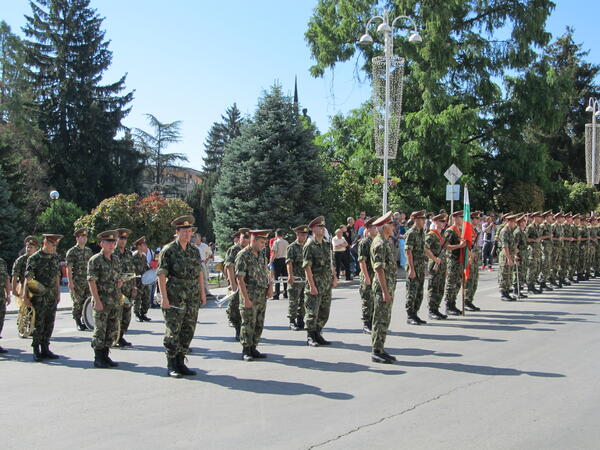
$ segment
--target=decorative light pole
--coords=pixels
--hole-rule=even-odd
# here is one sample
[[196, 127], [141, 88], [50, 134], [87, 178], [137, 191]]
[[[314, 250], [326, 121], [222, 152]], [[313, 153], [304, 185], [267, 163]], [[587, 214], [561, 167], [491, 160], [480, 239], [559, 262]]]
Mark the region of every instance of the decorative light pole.
[[54, 190], [52, 190], [49, 195], [50, 195], [51, 200], [55, 201], [56, 200], [58, 199], [60, 195], [58, 191]]
[[359, 44], [369, 45], [374, 42], [368, 31], [371, 24], [376, 21], [381, 22], [377, 28], [378, 32], [384, 35], [385, 78], [385, 92], [384, 111], [385, 109], [384, 124], [383, 179], [383, 214], [387, 213], [388, 187], [388, 168], [390, 132], [390, 72], [391, 62], [393, 55], [393, 35], [396, 22], [400, 20], [409, 21], [413, 27], [409, 32], [409, 42], [414, 43], [419, 43], [423, 41], [417, 30], [416, 23], [411, 17], [402, 15], [397, 17], [390, 23], [389, 16], [389, 12], [385, 10], [383, 16], [374, 16], [366, 23], [365, 32], [359, 39]]
[[591, 148], [591, 184], [593, 187], [596, 183], [596, 145], [597, 141], [596, 130], [596, 124], [597, 118], [600, 118], [600, 104], [598, 100], [594, 97], [590, 97], [586, 111], [592, 113]]

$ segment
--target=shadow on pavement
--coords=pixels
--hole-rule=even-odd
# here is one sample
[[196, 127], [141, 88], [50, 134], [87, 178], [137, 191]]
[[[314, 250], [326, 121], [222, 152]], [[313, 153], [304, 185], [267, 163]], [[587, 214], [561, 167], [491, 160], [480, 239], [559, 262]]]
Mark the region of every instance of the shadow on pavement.
[[398, 364], [402, 366], [417, 367], [422, 367], [445, 370], [485, 375], [500, 376], [509, 376], [526, 375], [538, 377], [545, 377], [554, 378], [565, 377], [566, 375], [557, 373], [529, 371], [522, 371], [517, 369], [477, 365], [473, 365], [458, 363], [425, 362], [415, 361], [398, 361]]
[[410, 338], [414, 338], [430, 340], [458, 341], [471, 341], [473, 340], [485, 342], [506, 342], [506, 339], [488, 338], [483, 338], [475, 336], [459, 335], [449, 335], [427, 334], [423, 333], [401, 332], [388, 332], [388, 335], [395, 336]]

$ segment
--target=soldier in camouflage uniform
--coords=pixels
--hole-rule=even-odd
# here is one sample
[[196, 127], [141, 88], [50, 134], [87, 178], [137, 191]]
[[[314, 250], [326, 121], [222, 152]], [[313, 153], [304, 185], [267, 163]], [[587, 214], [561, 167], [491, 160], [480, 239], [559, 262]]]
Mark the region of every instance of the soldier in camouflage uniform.
[[378, 234], [373, 240], [371, 247], [371, 262], [375, 275], [372, 285], [374, 306], [372, 337], [372, 354], [371, 358], [373, 362], [391, 364], [397, 359], [385, 351], [384, 346], [390, 322], [396, 285], [397, 263], [389, 237], [393, 234], [395, 226], [392, 222], [392, 211], [375, 220], [373, 224], [378, 230]]
[[541, 214], [542, 222], [539, 227], [540, 238], [542, 247], [542, 260], [540, 270], [540, 288], [549, 291], [554, 291], [550, 284], [553, 284], [552, 272], [552, 268], [555, 262], [554, 257], [552, 235], [551, 223], [548, 218], [553, 216], [551, 211], [547, 211]]
[[447, 271], [445, 291], [446, 305], [446, 314], [453, 315], [462, 315], [462, 311], [456, 308], [456, 299], [461, 286], [461, 282], [463, 278], [463, 269], [460, 260], [461, 251], [466, 245], [466, 241], [462, 239], [463, 211], [456, 211], [451, 215], [453, 224], [444, 231], [444, 239], [446, 242], [446, 253]]
[[304, 272], [302, 269], [302, 249], [307, 239], [309, 230], [307, 225], [302, 225], [294, 228], [296, 236], [296, 240], [289, 245], [286, 251], [286, 264], [288, 276], [288, 290], [289, 302], [288, 311], [289, 325], [291, 330], [298, 331], [304, 329], [304, 282], [298, 282], [294, 280], [294, 277], [304, 278]]
[[567, 279], [568, 273], [568, 245], [566, 233], [567, 233], [567, 226], [565, 222], [565, 216], [561, 211], [555, 215], [556, 223], [554, 224], [555, 228], [552, 235], [559, 240], [555, 241], [555, 245], [560, 251], [559, 261], [559, 266], [557, 270], [557, 275], [559, 282], [559, 287], [567, 286], [571, 284]]
[[109, 351], [112, 344], [117, 338], [119, 325], [118, 320], [119, 291], [122, 284], [122, 275], [120, 271], [120, 264], [114, 255], [118, 234], [116, 230], [108, 230], [97, 234], [101, 251], [91, 257], [88, 263], [87, 278], [93, 304], [94, 329], [91, 344], [95, 354], [94, 366], [98, 368], [106, 368], [119, 366], [109, 356]]
[[599, 246], [599, 238], [600, 236], [598, 226], [598, 221], [597, 216], [591, 216], [591, 227], [592, 249], [592, 254], [590, 263], [593, 274], [593, 278], [597, 278], [599, 275], [598, 268]]
[[515, 260], [516, 247], [514, 233], [514, 229], [516, 225], [515, 221], [518, 217], [515, 215], [509, 215], [505, 217], [506, 222], [500, 233], [499, 240], [500, 246], [499, 269], [498, 279], [502, 301], [514, 301], [517, 299], [510, 295], [510, 289], [512, 282], [512, 277]]
[[[45, 234], [41, 249], [37, 251], [27, 259], [25, 278], [24, 300], [32, 295], [30, 299], [25, 301], [26, 306], [34, 306], [36, 319], [32, 342], [34, 361], [40, 361], [45, 358], [52, 359], [59, 358], [49, 348], [49, 341], [52, 335], [57, 307], [60, 297], [60, 275], [59, 258], [56, 252], [59, 241], [64, 236], [53, 234]], [[28, 284], [34, 279], [40, 286], [36, 289]]]
[[562, 235], [562, 228], [558, 223], [558, 214], [547, 216], [547, 220], [550, 224], [551, 239], [553, 248], [552, 252], [553, 256], [553, 261], [550, 270], [552, 283], [558, 288], [562, 288], [561, 270], [562, 260], [562, 245], [563, 243], [561, 239]]
[[[3, 329], [7, 305], [9, 305], [11, 300], [11, 285], [6, 262], [0, 257], [0, 336]], [[0, 346], [0, 353], [6, 353], [7, 351]]]
[[235, 274], [235, 260], [239, 252], [248, 245], [250, 237], [248, 228], [241, 228], [233, 235], [234, 243], [227, 251], [224, 260], [224, 267], [229, 284], [229, 289], [233, 292], [235, 292], [226, 310], [230, 325], [235, 328], [235, 339], [239, 341], [241, 328], [241, 319], [239, 305], [239, 295], [237, 281]]
[[76, 240], [76, 245], [69, 249], [66, 254], [66, 260], [67, 266], [66, 270], [69, 289], [73, 305], [72, 314], [78, 329], [81, 331], [87, 330], [86, 325], [82, 323], [83, 304], [90, 295], [87, 279], [87, 265], [89, 260], [93, 254], [92, 250], [86, 246], [88, 238], [88, 228], [81, 228], [73, 232]]
[[572, 215], [570, 212], [565, 215], [566, 222], [563, 226], [564, 244], [564, 254], [563, 263], [565, 267], [566, 277], [567, 282], [563, 284], [570, 285], [575, 282], [574, 277], [574, 271], [575, 269], [573, 265], [574, 229]]
[[540, 235], [539, 226], [542, 220], [540, 211], [529, 215], [534, 221], [527, 226], [525, 231], [529, 245], [528, 252], [528, 269], [526, 278], [528, 290], [529, 293], [538, 294], [542, 293], [542, 291], [537, 289], [535, 286], [541, 271], [542, 251], [540, 239]]
[[439, 214], [432, 218], [432, 227], [425, 237], [425, 252], [429, 259], [430, 259], [428, 269], [430, 276], [428, 284], [428, 294], [429, 318], [436, 320], [442, 320], [447, 319], [447, 316], [439, 311], [444, 292], [447, 268], [445, 254], [446, 248], [445, 241], [441, 233], [444, 229], [447, 222], [447, 218], [445, 214]]
[[577, 277], [577, 281], [585, 281], [585, 277], [583, 273], [584, 261], [583, 256], [585, 252], [585, 230], [582, 225], [581, 220], [581, 215], [577, 214], [574, 217], [574, 223], [575, 231], [574, 235], [575, 239], [575, 245], [573, 257], [573, 261]]
[[418, 313], [423, 299], [423, 292], [425, 277], [426, 260], [425, 249], [425, 238], [424, 225], [426, 217], [426, 211], [414, 211], [410, 217], [413, 221], [413, 225], [406, 235], [405, 246], [406, 251], [408, 268], [406, 282], [406, 299], [407, 323], [413, 325], [419, 325], [427, 323], [418, 317]]
[[515, 294], [519, 299], [528, 298], [528, 296], [523, 293], [523, 287], [526, 279], [528, 256], [528, 243], [525, 231], [527, 219], [527, 215], [522, 215], [516, 218], [516, 222], [517, 226], [513, 230], [515, 251], [514, 257], [513, 288]]
[[199, 306], [206, 304], [206, 296], [201, 262], [197, 249], [190, 244], [193, 233], [194, 216], [181, 216], [170, 223], [176, 230], [175, 240], [164, 246], [159, 256], [158, 277], [158, 283], [162, 297], [162, 307], [166, 327], [164, 341], [167, 357], [168, 375], [175, 378], [179, 378], [183, 375], [196, 375], [195, 371], [190, 370], [185, 364], [185, 356], [188, 352], [196, 327]]
[[272, 297], [273, 289], [267, 266], [268, 261], [264, 253], [265, 246], [270, 230], [250, 230], [250, 244], [240, 251], [236, 257], [235, 264], [235, 272], [239, 288], [241, 325], [240, 340], [243, 350], [242, 355], [243, 361], [252, 361], [256, 358], [266, 358], [266, 355], [256, 349], [263, 331], [267, 299]]
[[585, 269], [584, 275], [587, 281], [591, 278], [591, 268], [594, 251], [593, 244], [593, 236], [594, 234], [591, 223], [592, 223], [591, 218], [586, 219], [586, 240], [587, 238]]
[[29, 236], [24, 239], [25, 253], [17, 258], [14, 263], [12, 269], [12, 293], [18, 297], [22, 297], [24, 287], [26, 264], [29, 257], [38, 250], [39, 244], [38, 240], [34, 236]]
[[[124, 335], [127, 331], [131, 321], [131, 312], [133, 304], [133, 300], [137, 295], [136, 279], [124, 280], [120, 290], [121, 296], [118, 306], [118, 313], [119, 332], [112, 346], [123, 348], [133, 345], [124, 339]], [[135, 268], [132, 254], [127, 248], [127, 243], [131, 230], [124, 228], [119, 228], [115, 230], [118, 234], [117, 247], [113, 254], [119, 264], [119, 270], [122, 276], [130, 276], [135, 274]]]
[[478, 239], [481, 232], [481, 221], [482, 212], [479, 211], [475, 211], [470, 214], [473, 232], [472, 239], [472, 244], [468, 251], [469, 276], [465, 282], [465, 309], [469, 311], [480, 311], [480, 308], [474, 305], [474, 297], [477, 290], [479, 278], [479, 265], [481, 261], [481, 248], [477, 244]]
[[329, 318], [331, 302], [331, 288], [337, 286], [337, 279], [332, 262], [332, 255], [331, 244], [324, 240], [325, 221], [323, 216], [319, 216], [308, 224], [312, 232], [312, 236], [305, 244], [303, 248], [303, 267], [307, 281], [305, 285], [305, 303], [307, 338], [307, 345], [314, 347], [321, 345], [331, 345], [322, 335], [322, 330]]
[[376, 217], [372, 217], [365, 221], [363, 237], [359, 242], [358, 247], [358, 260], [360, 268], [360, 282], [359, 291], [362, 302], [362, 310], [363, 332], [370, 334], [372, 333], [373, 307], [373, 300], [372, 285], [374, 273], [370, 259], [370, 248], [374, 238], [377, 234], [377, 229], [372, 225]]
[[135, 280], [137, 292], [133, 299], [134, 309], [134, 313], [138, 322], [152, 321], [147, 315], [150, 304], [149, 291], [148, 286], [142, 284], [141, 277], [149, 269], [147, 257], [148, 246], [144, 235], [133, 243], [136, 248], [132, 256], [134, 270], [136, 275], [141, 276]]

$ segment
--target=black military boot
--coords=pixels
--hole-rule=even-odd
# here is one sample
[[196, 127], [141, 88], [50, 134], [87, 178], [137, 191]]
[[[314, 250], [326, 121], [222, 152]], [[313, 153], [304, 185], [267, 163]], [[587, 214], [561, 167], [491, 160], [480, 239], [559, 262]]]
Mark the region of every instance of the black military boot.
[[144, 321], [141, 314], [136, 314], [136, 321], [138, 322], [142, 322]]
[[182, 378], [182, 375], [179, 370], [175, 357], [167, 357], [168, 376], [174, 378]]
[[579, 283], [579, 279], [577, 278], [576, 280], [575, 275], [574, 275], [568, 279], [573, 283]]
[[448, 305], [446, 309], [446, 314], [455, 316], [459, 316], [462, 315], [462, 311], [458, 309], [457, 309], [455, 305]]
[[194, 376], [196, 375], [196, 371], [194, 371], [188, 368], [185, 364], [185, 355], [181, 354], [179, 354], [175, 357], [176, 361], [177, 367], [180, 374], [184, 376]]
[[556, 285], [559, 289], [562, 288], [563, 288], [563, 284], [561, 280], [559, 278], [557, 282], [556, 281]]
[[49, 349], [49, 344], [47, 343], [43, 343], [45, 344], [41, 344], [41, 354], [43, 358], [52, 359], [57, 359], [60, 357], [59, 356], [55, 354]]
[[298, 316], [296, 320], [296, 325], [298, 326], [299, 330], [303, 330], [305, 326], [304, 318], [302, 316]]
[[566, 278], [562, 280], [562, 284], [565, 286], [571, 286], [571, 282], [570, 281], [569, 282]]
[[371, 359], [373, 362], [385, 364], [391, 364], [394, 362], [390, 359], [386, 358], [382, 352], [378, 351], [373, 351], [372, 354]]
[[382, 350], [381, 353], [384, 357], [393, 362], [395, 362], [397, 360], [395, 356], [391, 355], [384, 350]]
[[87, 331], [87, 327], [83, 324], [80, 318], [76, 318], [75, 320], [77, 328], [80, 331]]
[[322, 332], [319, 328], [316, 333], [316, 339], [318, 344], [320, 345], [324, 345], [326, 346], [331, 345], [331, 342], [327, 341], [322, 335]]
[[555, 290], [549, 286], [548, 285], [545, 281], [544, 281], [540, 283], [540, 288], [544, 290], [551, 291]]
[[251, 348], [250, 346], [250, 353], [253, 358], [258, 359], [263, 359], [267, 358], [267, 355], [262, 353], [257, 350], [256, 346], [252, 346]]
[[308, 331], [310, 332], [307, 332], [307, 345], [310, 346], [314, 347], [318, 347], [319, 345], [318, 340], [317, 342], [316, 332], [312, 331]]
[[94, 353], [95, 357], [94, 358], [94, 367], [99, 368], [108, 368], [110, 367], [106, 361], [104, 359], [103, 350], [94, 349]]
[[421, 325], [421, 323], [415, 313], [408, 313], [407, 316], [407, 324], [414, 325]]
[[501, 293], [501, 301], [512, 302], [512, 301], [516, 301], [514, 297], [510, 296], [510, 295], [507, 290], [503, 290], [499, 293]]
[[32, 344], [33, 350], [33, 360], [36, 362], [40, 362], [44, 359], [42, 354], [40, 351], [40, 346], [37, 344], [33, 345]]
[[290, 330], [294, 331], [298, 331], [300, 330], [298, 326], [297, 325], [296, 320], [298, 319], [290, 319], [290, 321], [289, 326]]
[[236, 341], [239, 341], [240, 339], [241, 325], [237, 324], [235, 326], [234, 324], [235, 332], [235, 337]]
[[152, 319], [146, 316], [148, 315], [145, 314], [143, 314], [140, 316], [142, 320], [146, 322], [150, 322]]
[[367, 334], [371, 334], [372, 332], [372, 324], [369, 322], [364, 322], [362, 331]]
[[254, 360], [254, 359], [251, 353], [250, 347], [243, 347], [243, 351], [242, 356], [243, 360], [249, 362]]
[[471, 302], [470, 301], [466, 301], [465, 304], [465, 309], [467, 309], [469, 311], [476, 312], [481, 310]]
[[122, 347], [132, 346], [132, 344], [124, 339], [124, 337], [121, 337], [118, 342], [118, 344], [121, 348]]
[[447, 319], [447, 316], [443, 314], [437, 309], [430, 309], [429, 314], [429, 318], [435, 320], [442, 320]]
[[529, 294], [530, 293], [537, 294], [541, 294], [542, 292], [542, 291], [537, 289], [534, 284], [528, 284], [527, 286]]
[[111, 349], [107, 348], [103, 350], [103, 354], [105, 362], [111, 367], [118, 367], [119, 365], [118, 363], [113, 361], [109, 356], [109, 352], [110, 350]]
[[8, 353], [8, 350], [5, 349], [0, 346], [0, 354], [3, 354]]

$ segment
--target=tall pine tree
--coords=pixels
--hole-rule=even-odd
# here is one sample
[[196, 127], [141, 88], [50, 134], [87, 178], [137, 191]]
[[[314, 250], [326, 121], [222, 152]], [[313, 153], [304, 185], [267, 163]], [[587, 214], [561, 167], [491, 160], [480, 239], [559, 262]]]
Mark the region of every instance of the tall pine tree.
[[232, 231], [240, 227], [261, 228], [286, 228], [307, 222], [321, 213], [320, 193], [326, 180], [319, 162], [318, 150], [314, 143], [315, 129], [298, 115], [298, 105], [293, 103], [292, 99], [283, 95], [280, 86], [276, 85], [263, 95], [252, 120], [242, 128], [242, 134], [227, 146], [214, 198], [215, 222], [215, 232], [219, 246], [223, 247], [229, 242]]
[[[109, 44], [101, 27], [103, 20], [90, 5], [90, 0], [30, 0], [31, 11], [23, 30], [29, 39], [26, 43], [27, 66], [34, 91], [39, 123], [48, 143], [48, 156], [49, 176], [54, 186], [61, 192], [61, 196], [85, 208], [91, 208], [102, 199], [120, 191], [132, 190], [132, 180], [137, 180], [141, 167], [131, 139], [117, 139], [117, 133], [123, 129], [122, 120], [129, 113], [133, 92], [122, 93], [125, 88], [125, 76], [111, 84], [101, 84], [103, 74], [111, 64], [112, 53], [108, 48]], [[121, 166], [123, 160], [129, 162]]]

